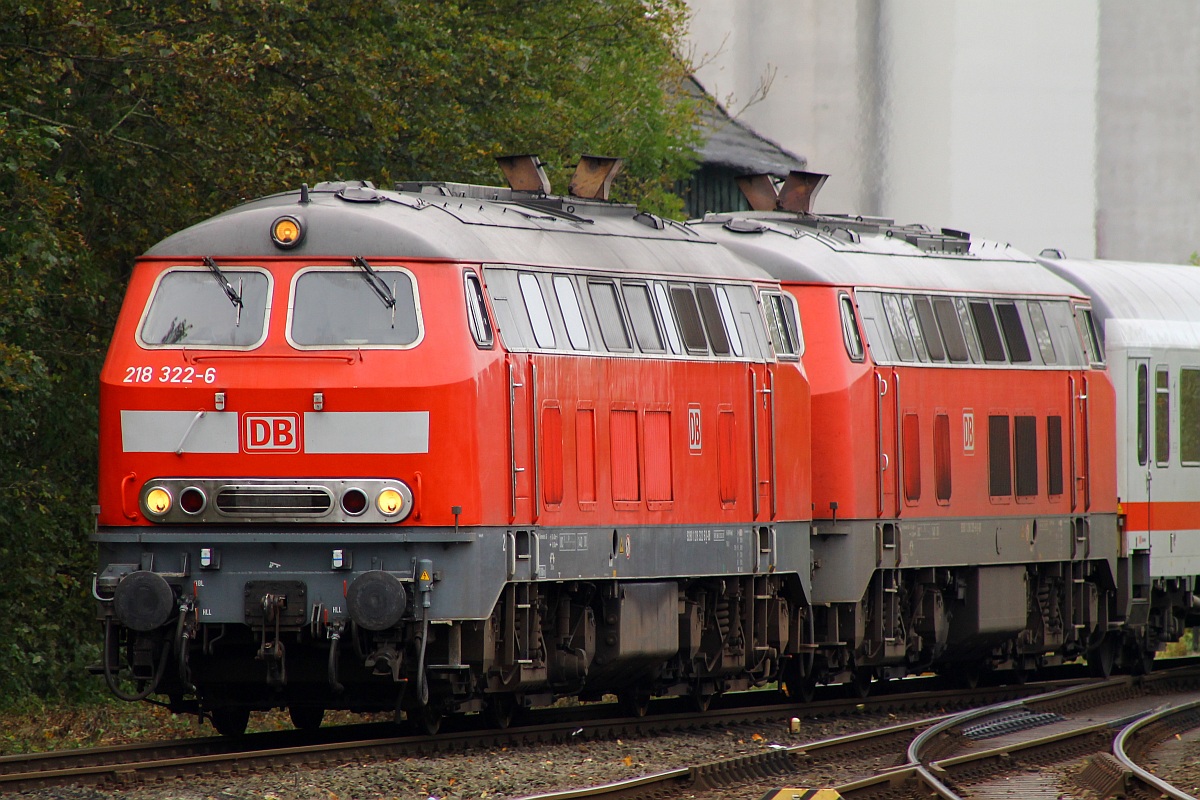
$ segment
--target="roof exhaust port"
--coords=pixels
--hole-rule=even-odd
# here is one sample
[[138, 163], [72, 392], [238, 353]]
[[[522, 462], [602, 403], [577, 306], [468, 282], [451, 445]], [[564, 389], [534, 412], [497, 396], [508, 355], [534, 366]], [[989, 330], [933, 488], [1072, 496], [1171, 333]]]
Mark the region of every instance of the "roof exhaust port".
[[753, 211], [773, 211], [779, 209], [779, 192], [771, 175], [763, 173], [739, 176], [735, 179], [739, 189], [749, 204]]
[[545, 195], [551, 194], [551, 185], [544, 169], [544, 165], [536, 155], [528, 154], [526, 155], [503, 156], [496, 158], [510, 188], [515, 191], [520, 191], [538, 193]]
[[568, 188], [570, 195], [584, 199], [608, 200], [612, 183], [620, 171], [623, 163], [622, 159], [610, 157], [583, 155], [576, 167], [576, 171]]
[[797, 213], [812, 213], [812, 203], [829, 176], [825, 174], [797, 171], [791, 171], [785, 180], [779, 198], [779, 208]]

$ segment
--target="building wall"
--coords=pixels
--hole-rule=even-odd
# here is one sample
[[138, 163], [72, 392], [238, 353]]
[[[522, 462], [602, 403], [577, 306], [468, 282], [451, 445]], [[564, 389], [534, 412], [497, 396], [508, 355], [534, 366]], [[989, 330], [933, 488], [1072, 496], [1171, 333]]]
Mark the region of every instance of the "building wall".
[[[1200, 160], [1194, 156], [1200, 132], [1200, 5], [1190, 0], [1153, 0], [1149, 3], [1013, 0], [1000, 4], [923, 0], [889, 3], [858, 0], [688, 0], [694, 14], [690, 37], [699, 81], [747, 125], [808, 160], [810, 170], [832, 174], [817, 202], [817, 211], [868, 213], [965, 230], [1033, 252], [1055, 246], [1073, 255], [1184, 262], [1200, 245]], [[743, 109], [765, 74], [774, 74], [767, 96]]]

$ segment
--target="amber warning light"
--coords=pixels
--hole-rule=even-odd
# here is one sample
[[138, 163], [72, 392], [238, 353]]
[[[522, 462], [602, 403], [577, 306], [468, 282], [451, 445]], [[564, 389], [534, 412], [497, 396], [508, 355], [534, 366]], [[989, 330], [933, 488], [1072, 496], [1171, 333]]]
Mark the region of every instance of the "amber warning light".
[[291, 215], [287, 215], [278, 218], [273, 223], [271, 229], [271, 237], [273, 242], [281, 248], [288, 249], [298, 245], [304, 236], [304, 227], [300, 219]]

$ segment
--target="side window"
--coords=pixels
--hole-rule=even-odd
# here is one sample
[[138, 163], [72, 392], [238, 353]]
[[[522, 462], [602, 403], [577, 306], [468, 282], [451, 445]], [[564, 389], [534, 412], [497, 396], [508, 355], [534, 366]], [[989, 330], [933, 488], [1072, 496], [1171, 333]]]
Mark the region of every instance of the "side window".
[[673, 285], [670, 289], [671, 298], [678, 317], [684, 343], [689, 353], [696, 354], [708, 354], [708, 342], [700, 316], [695, 297], [690, 286]]
[[494, 341], [494, 336], [491, 324], [487, 312], [482, 288], [478, 276], [469, 272], [464, 274], [464, 283], [469, 325], [474, 339], [477, 345], [482, 348], [491, 348]]
[[664, 352], [662, 338], [652, 306], [648, 287], [644, 284], [623, 284], [622, 289], [634, 334], [639, 347], [643, 352], [654, 353]]
[[990, 303], [986, 301], [973, 301], [969, 303], [971, 314], [980, 338], [984, 360], [990, 363], [1005, 362], [1006, 358], [998, 326]]
[[843, 294], [839, 296], [839, 307], [843, 333], [843, 338], [848, 354], [852, 361], [859, 362], [864, 361], [865, 353], [863, 345], [855, 319], [853, 304], [849, 295]]
[[1165, 466], [1169, 465], [1170, 445], [1170, 398], [1169, 375], [1167, 367], [1156, 367], [1155, 405], [1155, 459], [1158, 466]]
[[1137, 439], [1136, 448], [1139, 465], [1145, 466], [1148, 462], [1149, 438], [1148, 420], [1149, 406], [1148, 365], [1138, 363], [1136, 379], [1137, 403]]
[[901, 307], [899, 298], [894, 295], [886, 294], [882, 296], [885, 315], [896, 347], [897, 353], [901, 361], [911, 361], [915, 360], [913, 347]]
[[950, 361], [956, 363], [964, 363], [970, 360], [967, 342], [960, 324], [960, 320], [952, 300], [945, 297], [937, 297], [932, 299], [932, 306], [943, 336], [945, 346]]
[[1000, 321], [1011, 362], [1016, 363], [1028, 363], [1032, 361], [1031, 355], [1020, 317], [1015, 303], [1009, 302], [997, 302], [996, 311]]
[[718, 286], [716, 289], [717, 299], [721, 317], [725, 327], [734, 355], [741, 357], [744, 353], [741, 337], [737, 327], [735, 317], [725, 288]]
[[526, 309], [530, 319], [536, 343], [541, 348], [553, 348], [555, 344], [555, 339], [548, 312], [537, 277], [530, 273], [519, 273], [519, 284]]
[[1085, 347], [1091, 363], [1097, 366], [1102, 365], [1105, 359], [1091, 309], [1083, 306], [1075, 306], [1076, 320], [1079, 328], [1080, 336], [1084, 339]]
[[576, 350], [586, 350], [591, 349], [586, 327], [574, 285], [571, 279], [566, 276], [558, 275], [553, 278], [554, 290], [563, 316], [571, 346]]
[[920, 361], [926, 362], [930, 360], [924, 336], [918, 324], [912, 296], [908, 295], [901, 295], [901, 301], [907, 326], [912, 336], [916, 358]]
[[930, 299], [925, 296], [918, 296], [914, 298], [914, 303], [918, 322], [924, 338], [930, 359], [935, 362], [944, 362], [946, 358], [945, 349], [934, 314]]
[[763, 293], [762, 296], [769, 329], [775, 351], [778, 356], [786, 357], [803, 355], [803, 341], [799, 330], [795, 307], [790, 297], [779, 293]]
[[695, 294], [712, 349], [714, 354], [728, 356], [731, 352], [730, 340], [722, 322], [720, 311], [712, 287], [704, 284], [700, 284], [695, 287]]
[[610, 351], [630, 351], [632, 348], [614, 283], [606, 281], [593, 281], [588, 284], [589, 292], [605, 344]]
[[955, 308], [961, 325], [971, 362], [978, 363], [982, 361], [981, 350], [967, 302], [964, 298], [955, 298]]
[[1200, 465], [1200, 369], [1192, 368], [1183, 368], [1180, 374], [1179, 390], [1180, 396], [1180, 451], [1181, 461], [1186, 465], [1193, 466]]
[[1049, 365], [1057, 363], [1057, 358], [1054, 348], [1049, 328], [1047, 324], [1044, 312], [1039, 302], [1031, 301], [1028, 305], [1029, 316], [1039, 351], [1045, 364]]
[[671, 352], [677, 355], [682, 354], [682, 346], [678, 329], [675, 322], [675, 318], [666, 290], [662, 284], [655, 284], [654, 291], [655, 302], [658, 308], [660, 317], [664, 326]]

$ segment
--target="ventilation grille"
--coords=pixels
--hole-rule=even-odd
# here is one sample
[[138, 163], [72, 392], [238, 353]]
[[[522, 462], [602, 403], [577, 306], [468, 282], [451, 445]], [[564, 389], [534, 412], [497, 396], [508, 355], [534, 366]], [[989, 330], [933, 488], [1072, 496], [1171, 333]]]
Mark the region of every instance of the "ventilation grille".
[[334, 501], [330, 491], [318, 486], [287, 486], [231, 485], [222, 488], [216, 496], [216, 506], [224, 514], [244, 516], [275, 516], [279, 515], [318, 516], [329, 512]]

